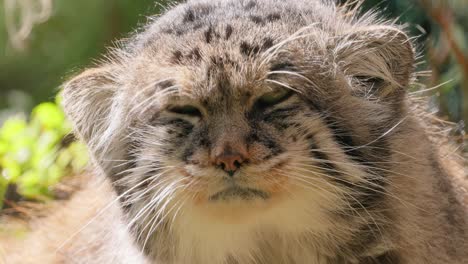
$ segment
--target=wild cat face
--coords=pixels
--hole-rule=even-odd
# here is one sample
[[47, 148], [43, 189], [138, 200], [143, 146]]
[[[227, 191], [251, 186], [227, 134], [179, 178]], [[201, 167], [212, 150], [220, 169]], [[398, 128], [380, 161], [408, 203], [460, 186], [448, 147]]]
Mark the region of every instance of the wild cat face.
[[[293, 78], [308, 78], [293, 70], [293, 65], [282, 61], [259, 68], [250, 55], [239, 56], [239, 62], [231, 62], [240, 65], [249, 63], [253, 66], [244, 66], [241, 73], [233, 69], [226, 69], [226, 65], [215, 65], [220, 68], [213, 69], [213, 59], [205, 62], [200, 59], [200, 71], [192, 70], [191, 81], [174, 79], [164, 81], [164, 86], [153, 90], [143, 97], [158, 96], [158, 105], [155, 109], [141, 113], [144, 117], [136, 123], [133, 129], [138, 136], [133, 143], [132, 156], [137, 162], [135, 169], [143, 168], [151, 174], [143, 173], [138, 181], [159, 173], [158, 178], [172, 178], [171, 182], [179, 182], [182, 187], [180, 192], [195, 204], [203, 207], [218, 206], [242, 206], [250, 207], [265, 206], [279, 199], [286, 199], [290, 194], [295, 192], [295, 185], [300, 185], [302, 178], [328, 160], [322, 160], [325, 156], [318, 148], [316, 140], [323, 136], [326, 141], [326, 134], [314, 136], [319, 132], [320, 114], [298, 88], [291, 87]], [[231, 58], [219, 57], [220, 62]], [[198, 72], [206, 73], [199, 77]], [[298, 82], [306, 87], [307, 83]], [[186, 66], [178, 64], [177, 68]]]
[[411, 74], [413, 59], [412, 49], [405, 34], [393, 26], [376, 25], [372, 15], [362, 18], [350, 16], [347, 9], [304, 1], [292, 1], [289, 5], [276, 1], [197, 1], [177, 7], [148, 26], [146, 31], [129, 41], [126, 48], [114, 52], [112, 60], [98, 68], [87, 71], [69, 82], [64, 88], [64, 107], [81, 137], [87, 142], [96, 163], [112, 181], [133, 221], [150, 230], [169, 216], [174, 220], [178, 214], [212, 216], [218, 220], [291, 218], [300, 221], [325, 223], [336, 216], [371, 208], [383, 199], [387, 183], [386, 174], [392, 153], [388, 138], [404, 118], [403, 97]]

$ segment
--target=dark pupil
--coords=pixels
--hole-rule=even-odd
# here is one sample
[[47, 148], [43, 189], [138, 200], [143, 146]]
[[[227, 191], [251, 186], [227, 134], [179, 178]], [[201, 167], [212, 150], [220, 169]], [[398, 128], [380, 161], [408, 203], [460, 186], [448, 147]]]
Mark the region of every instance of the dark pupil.
[[184, 105], [186, 106], [179, 106], [171, 107], [169, 110], [174, 113], [187, 115], [194, 116], [200, 116], [201, 114], [199, 110], [196, 107], [188, 105]]

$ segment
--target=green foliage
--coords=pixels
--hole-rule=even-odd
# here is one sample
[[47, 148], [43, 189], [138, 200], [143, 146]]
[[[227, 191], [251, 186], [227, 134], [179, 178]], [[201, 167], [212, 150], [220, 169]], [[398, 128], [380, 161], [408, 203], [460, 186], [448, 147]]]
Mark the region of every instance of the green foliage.
[[29, 121], [19, 117], [12, 117], [6, 121], [0, 129], [0, 209], [8, 186], [12, 184], [16, 185], [18, 193], [24, 198], [38, 200], [44, 200], [51, 197], [51, 189], [63, 176], [79, 172], [86, 164], [88, 159], [84, 146], [78, 142], [65, 142], [70, 131], [70, 126], [57, 103], [47, 102], [38, 105], [33, 110]]

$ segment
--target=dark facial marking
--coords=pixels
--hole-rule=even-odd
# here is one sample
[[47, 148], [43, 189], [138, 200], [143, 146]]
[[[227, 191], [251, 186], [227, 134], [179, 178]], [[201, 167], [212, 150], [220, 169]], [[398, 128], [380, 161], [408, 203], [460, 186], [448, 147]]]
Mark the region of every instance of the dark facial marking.
[[284, 120], [273, 120], [275, 121], [271, 121], [271, 124], [279, 131], [283, 131], [289, 128], [290, 127], [290, 123]]
[[209, 44], [211, 42], [213, 33], [213, 27], [210, 25], [207, 30], [206, 30], [204, 34], [205, 38], [205, 42]]
[[278, 155], [284, 151], [284, 149], [269, 135], [265, 132], [263, 132], [261, 136], [259, 136], [260, 130], [259, 132], [256, 128], [247, 136], [246, 141], [248, 145], [250, 145], [255, 142], [257, 142], [265, 146], [270, 152], [270, 154], [265, 157], [263, 157], [265, 160], [277, 155]]
[[[335, 165], [329, 158], [327, 154], [325, 152], [321, 151], [317, 144], [314, 141], [313, 137], [312, 135], [309, 139], [308, 137], [309, 145], [309, 149], [312, 156], [316, 159], [318, 164], [319, 164], [319, 167], [323, 168], [323, 173], [330, 175], [339, 180], [342, 175], [339, 172], [339, 171]], [[341, 179], [340, 183], [344, 182]]]
[[260, 51], [260, 47], [256, 45], [252, 45], [247, 43], [248, 42], [242, 41], [240, 45], [240, 50], [241, 54], [245, 55], [246, 56], [251, 56], [259, 53]]
[[208, 29], [204, 32], [205, 42], [209, 44], [210, 43], [215, 39], [219, 39], [220, 38], [220, 34], [217, 32], [216, 31], [212, 25], [209, 25]]
[[174, 34], [175, 30], [174, 32], [174, 29], [170, 28], [167, 28], [162, 31], [162, 32], [166, 34], [170, 34], [168, 35]]
[[195, 23], [194, 23], [192, 28], [193, 30], [197, 30], [203, 27], [203, 23], [199, 22]]
[[224, 66], [230, 65], [235, 68], [237, 69], [238, 68], [238, 64], [229, 57], [229, 54], [224, 54], [224, 58], [223, 56], [211, 56], [210, 59], [211, 64], [208, 68], [208, 76], [218, 69], [222, 69], [226, 67]]
[[262, 17], [256, 15], [252, 15], [248, 17], [250, 18], [249, 19], [256, 24], [260, 25], [264, 25], [265, 23]]
[[170, 61], [174, 64], [179, 64], [179, 65], [190, 61], [197, 62], [201, 60], [202, 58], [201, 52], [199, 48], [197, 47], [196, 47], [192, 49], [192, 50], [185, 54], [182, 51], [178, 50], [173, 52], [172, 57]]
[[357, 193], [356, 198], [359, 202], [359, 203], [355, 200], [349, 202], [350, 206], [356, 210], [360, 210], [372, 208], [378, 206], [383, 199], [385, 198], [386, 194], [386, 182], [384, 178], [375, 174], [374, 176], [367, 178], [365, 182], [356, 183], [359, 186], [353, 186], [353, 188]]
[[203, 4], [199, 4], [199, 5], [194, 6], [187, 10], [184, 16], [183, 21], [185, 23], [189, 22], [189, 23], [199, 19], [207, 15], [211, 12], [211, 6]]
[[224, 63], [224, 58], [220, 56], [211, 56], [210, 59], [211, 62], [214, 66], [219, 67], [223, 67]]
[[124, 193], [126, 188], [124, 187], [119, 187], [114, 185], [113, 187], [116, 192], [119, 196], [119, 204], [124, 214], [127, 214], [130, 210], [132, 206], [132, 204], [128, 202], [128, 198], [120, 195], [123, 193]]
[[288, 106], [290, 107], [286, 107], [278, 108], [270, 112], [261, 115], [260, 117], [263, 121], [273, 125], [274, 127], [280, 131], [282, 131], [291, 127], [291, 123], [287, 119], [291, 116], [297, 114], [299, 110], [300, 112], [300, 107], [296, 106]]
[[189, 122], [183, 119], [171, 119], [165, 123], [166, 125], [173, 126], [181, 130], [182, 133], [187, 135], [187, 134], [191, 133], [192, 130], [194, 126]]
[[156, 115], [152, 117], [149, 124], [155, 127], [160, 127], [162, 126], [167, 127], [172, 130], [179, 131], [183, 134], [187, 135], [191, 133], [194, 126], [188, 121], [178, 118], [171, 118], [167, 117], [161, 118], [159, 114], [156, 114]]
[[290, 71], [295, 69], [295, 65], [289, 62], [286, 61], [284, 62], [277, 63], [271, 66], [270, 69], [272, 71], [277, 71], [288, 70]]
[[[175, 35], [180, 36], [186, 33], [186, 28], [182, 27], [181, 27], [178, 25], [172, 25], [172, 26], [165, 28], [162, 32], [166, 34]], [[149, 43], [151, 43], [151, 41], [147, 41], [149, 46]]]
[[174, 81], [170, 80], [165, 80], [163, 81], [158, 83], [157, 86], [162, 90], [166, 89], [170, 87], [173, 87], [175, 85]]
[[245, 6], [245, 10], [249, 10], [253, 8], [257, 5], [256, 1], [252, 0], [248, 2]]
[[233, 27], [232, 26], [228, 24], [226, 27], [225, 32], [225, 40], [228, 40], [231, 36], [233, 31]]
[[183, 55], [181, 51], [177, 50], [175, 51], [174, 51], [172, 55], [171, 62], [174, 64], [180, 64], [181, 62], [182, 57]]
[[191, 159], [190, 159], [193, 155], [195, 151], [195, 149], [193, 145], [191, 145], [187, 147], [184, 151], [181, 158], [184, 162], [189, 163], [191, 163]]
[[193, 136], [194, 140], [194, 143], [198, 146], [202, 147], [209, 148], [211, 147], [211, 143], [209, 139], [209, 136], [208, 129], [205, 127], [202, 128], [196, 131], [195, 132]]
[[184, 23], [191, 22], [193, 22], [195, 18], [194, 11], [192, 9], [188, 9], [185, 14], [183, 20]]
[[206, 108], [208, 108], [209, 102], [208, 98], [204, 98], [201, 100], [201, 104]]
[[279, 108], [277, 108], [272, 111], [265, 114], [263, 120], [267, 122], [271, 122], [275, 119], [285, 119], [291, 116], [298, 114], [298, 113], [301, 109], [301, 107], [297, 105], [289, 105], [291, 106], [286, 106]]
[[356, 197], [357, 201], [353, 199], [349, 200], [350, 205], [357, 210], [367, 209], [378, 205], [385, 197], [387, 181], [385, 179], [388, 170], [386, 162], [389, 161], [391, 154], [386, 138], [377, 138], [386, 131], [377, 131], [373, 133], [375, 138], [366, 139], [368, 141], [358, 144], [353, 136], [355, 132], [349, 129], [344, 120], [334, 118], [330, 114], [323, 118], [325, 122], [330, 129], [336, 142], [339, 144], [345, 154], [352, 160], [358, 163], [363, 171], [367, 172], [368, 176], [362, 181], [350, 187], [357, 193]]
[[216, 56], [211, 56], [210, 59], [211, 65], [208, 66], [207, 71], [207, 79], [211, 79], [216, 77], [213, 77], [219, 69], [223, 69], [224, 68], [223, 59], [222, 57]]
[[202, 57], [201, 54], [200, 49], [197, 47], [195, 47], [195, 48], [191, 50], [187, 56], [187, 58], [188, 58], [194, 61], [200, 61]]
[[346, 155], [363, 166], [362, 168], [370, 174], [366, 182], [362, 182], [353, 188], [362, 196], [359, 198], [360, 204], [355, 204], [356, 208], [369, 207], [375, 204], [383, 198], [385, 189], [384, 188], [386, 182], [383, 178], [384, 171], [374, 171], [381, 165], [374, 162], [379, 162], [381, 158], [387, 157], [387, 155], [383, 155], [376, 153], [369, 152], [369, 150], [373, 144], [360, 148], [361, 144], [356, 144], [352, 136], [353, 132], [338, 124], [338, 121], [329, 121], [327, 123], [332, 130], [337, 143], [339, 143]]
[[184, 150], [181, 158], [184, 162], [188, 163], [192, 163], [194, 162], [191, 158], [195, 152], [195, 149], [202, 148], [208, 149], [211, 147], [211, 143], [208, 136], [209, 135], [207, 127], [202, 127], [193, 131], [193, 132], [190, 138], [186, 138], [185, 141], [191, 142], [190, 143]]
[[263, 41], [262, 48], [263, 50], [267, 50], [267, 49], [272, 47], [274, 44], [274, 40], [272, 38], [268, 37], [266, 37]]
[[230, 58], [229, 54], [225, 53], [224, 56], [225, 63], [230, 65], [234, 67], [235, 68], [239, 67], [238, 66], [238, 64]]
[[226, 200], [233, 198], [240, 198], [244, 200], [251, 200], [255, 198], [267, 199], [269, 198], [269, 194], [259, 190], [248, 188], [236, 187], [232, 187], [225, 190], [219, 192], [209, 197], [210, 202], [211, 201]]
[[255, 103], [251, 111], [246, 114], [246, 118], [252, 122], [252, 124], [258, 124], [258, 122], [264, 122], [273, 126], [278, 130], [282, 131], [292, 126], [292, 122], [288, 121], [287, 118], [298, 113], [300, 111], [301, 107], [297, 105], [283, 106], [284, 107], [274, 109], [270, 111], [266, 110], [261, 104]]
[[330, 116], [325, 116], [324, 120], [327, 125], [331, 130], [334, 138], [337, 143], [342, 147], [346, 154], [356, 161], [360, 163], [366, 162], [364, 155], [355, 143], [352, 136], [353, 132], [341, 125], [342, 121], [334, 118]]
[[266, 19], [267, 21], [271, 22], [281, 19], [281, 15], [278, 13], [272, 13], [268, 15], [267, 14]]

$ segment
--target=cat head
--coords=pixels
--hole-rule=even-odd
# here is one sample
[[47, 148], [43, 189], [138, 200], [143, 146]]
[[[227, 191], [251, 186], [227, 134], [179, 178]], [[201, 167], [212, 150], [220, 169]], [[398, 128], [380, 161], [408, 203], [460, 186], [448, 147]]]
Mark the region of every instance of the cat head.
[[405, 90], [410, 82], [413, 66], [413, 48], [406, 34], [397, 26], [382, 22], [376, 25], [372, 14], [359, 18], [349, 15], [345, 9], [327, 6], [322, 14], [311, 14], [278, 4], [262, 7], [221, 8], [219, 3], [211, 5], [207, 2], [199, 4], [184, 4], [167, 13], [129, 41], [124, 48], [114, 51], [109, 61], [80, 74], [65, 84], [63, 90], [63, 107], [74, 125], [76, 133], [88, 144], [94, 162], [113, 183], [125, 208], [147, 221], [151, 214], [161, 215], [187, 210], [227, 221], [248, 219], [274, 212], [291, 210], [315, 217], [316, 221], [328, 221], [329, 212], [344, 214], [351, 208], [372, 206], [385, 192], [385, 162], [392, 157], [391, 147], [386, 139], [391, 131], [404, 117]]

